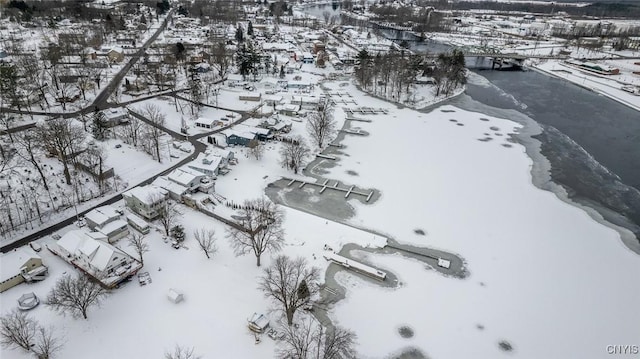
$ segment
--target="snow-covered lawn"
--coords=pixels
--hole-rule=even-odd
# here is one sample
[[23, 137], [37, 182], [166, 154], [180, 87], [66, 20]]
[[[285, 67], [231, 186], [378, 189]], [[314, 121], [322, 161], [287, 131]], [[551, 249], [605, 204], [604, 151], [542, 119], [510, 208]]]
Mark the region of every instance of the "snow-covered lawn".
[[[90, 309], [88, 321], [59, 316], [42, 304], [29, 313], [43, 324], [51, 324], [67, 339], [60, 358], [80, 358], [90, 353], [94, 359], [121, 357], [142, 358], [162, 357], [164, 351], [173, 348], [175, 344], [195, 348], [195, 352], [206, 358], [273, 358], [275, 343], [264, 335], [260, 344], [254, 344], [254, 337], [247, 327], [247, 319], [255, 312], [268, 314], [272, 305], [257, 288], [257, 280], [263, 269], [255, 267], [255, 259], [252, 255], [235, 257], [225, 236], [224, 225], [194, 210], [183, 208], [185, 213], [182, 222], [187, 232], [186, 249], [177, 250], [162, 241], [162, 233], [154, 229], [146, 238], [152, 249], [145, 256], [145, 267], [141, 270], [150, 272], [152, 283], [142, 287], [134, 280], [113, 292], [100, 308]], [[365, 246], [372, 239], [372, 234], [293, 210], [286, 209], [286, 227], [287, 245], [282, 252], [292, 256], [304, 256], [313, 265], [325, 269], [328, 265], [322, 256], [324, 243], [336, 248], [351, 241]], [[63, 274], [76, 272], [70, 266], [44, 249], [40, 254], [50, 270], [50, 276], [45, 281], [30, 285], [23, 284], [0, 294], [0, 304], [3, 313], [15, 307], [17, 298], [24, 293], [33, 291], [43, 300], [57, 278]], [[207, 260], [192, 236], [193, 229], [204, 228], [216, 230], [219, 251], [211, 260]], [[173, 288], [184, 294], [185, 301], [175, 305], [166, 298], [169, 288]], [[9, 351], [2, 349], [2, 358], [28, 358], [29, 356], [18, 351]], [[123, 238], [118, 245], [133, 254]], [[264, 256], [263, 267], [270, 263], [269, 256]], [[278, 315], [270, 314], [273, 325]], [[50, 238], [39, 242], [49, 244]]]

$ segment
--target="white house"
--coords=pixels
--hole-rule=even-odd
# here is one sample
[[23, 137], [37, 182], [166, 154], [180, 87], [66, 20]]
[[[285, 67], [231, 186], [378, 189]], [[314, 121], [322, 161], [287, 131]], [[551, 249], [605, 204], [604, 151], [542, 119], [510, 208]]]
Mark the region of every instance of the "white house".
[[96, 208], [87, 213], [84, 217], [87, 225], [91, 230], [96, 230], [101, 227], [120, 218], [120, 214], [110, 205], [105, 206]]
[[106, 236], [95, 233], [89, 233], [82, 230], [72, 230], [61, 237], [56, 244], [58, 253], [66, 260], [80, 267], [98, 279], [121, 275], [124, 269], [133, 264], [137, 264], [136, 260], [117, 248], [106, 242]]
[[113, 243], [129, 234], [129, 230], [127, 224], [127, 222], [121, 219], [118, 219], [105, 225], [99, 228], [98, 232], [106, 236], [109, 243]]
[[220, 168], [225, 166], [227, 164], [223, 164], [223, 157], [209, 154], [200, 153], [197, 158], [193, 161], [187, 164], [189, 168], [202, 173], [209, 176], [213, 177], [217, 175]]
[[221, 121], [207, 118], [200, 117], [195, 120], [195, 126], [198, 127], [207, 129], [211, 129], [221, 124]]
[[129, 121], [129, 114], [127, 110], [123, 108], [113, 108], [103, 111], [103, 113], [108, 127], [113, 127], [125, 123]]
[[203, 182], [201, 181], [207, 176], [200, 172], [195, 171], [191, 169], [186, 166], [181, 167], [176, 169], [170, 173], [167, 177], [170, 180], [182, 186], [186, 187], [189, 191], [193, 192], [197, 190]]
[[4, 254], [0, 257], [0, 292], [3, 292], [23, 282], [44, 280], [49, 269], [43, 265], [41, 257], [30, 249], [24, 247]]
[[153, 220], [159, 216], [168, 197], [168, 192], [165, 190], [159, 187], [151, 185], [136, 187], [122, 194], [126, 204], [131, 210], [147, 220]]
[[188, 188], [184, 186], [169, 180], [167, 176], [158, 176], [152, 183], [152, 185], [156, 186], [163, 189], [167, 191], [169, 197], [176, 201], [181, 201], [183, 196], [189, 193]]
[[106, 236], [109, 243], [113, 243], [119, 239], [124, 237], [129, 234], [127, 223], [121, 219], [121, 215], [111, 206], [107, 205], [102, 207], [97, 208], [89, 212], [85, 216], [85, 220], [88, 226], [91, 230], [96, 231]]

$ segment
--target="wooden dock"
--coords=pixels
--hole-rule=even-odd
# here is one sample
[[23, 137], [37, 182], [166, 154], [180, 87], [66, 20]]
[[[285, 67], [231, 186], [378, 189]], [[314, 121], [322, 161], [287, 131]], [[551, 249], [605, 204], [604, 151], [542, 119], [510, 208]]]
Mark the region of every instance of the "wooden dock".
[[344, 129], [340, 131], [342, 132], [354, 135], [364, 136], [367, 134], [365, 133], [360, 131]]
[[370, 266], [354, 260], [342, 256], [332, 252], [323, 254], [325, 259], [346, 268], [351, 269], [355, 271], [381, 281], [385, 280], [387, 275], [386, 272], [382, 271]]
[[370, 123], [373, 121], [369, 119], [364, 119], [360, 118], [350, 117], [349, 116], [345, 118], [346, 120], [351, 121], [366, 122]]
[[373, 190], [368, 193], [356, 190], [354, 185], [347, 187], [341, 187], [339, 181], [335, 181], [334, 185], [328, 184], [330, 180], [326, 179], [323, 183], [309, 182], [301, 180], [283, 177], [283, 179], [289, 181], [287, 187], [291, 186], [297, 182], [301, 182], [300, 183], [297, 188], [302, 188], [306, 185], [309, 185], [319, 187], [320, 189], [319, 193], [322, 194], [325, 190], [329, 189], [345, 193], [345, 199], [352, 195], [359, 195], [365, 197], [365, 202], [369, 202], [374, 193]]
[[335, 156], [320, 154], [322, 153], [318, 153], [316, 156], [320, 158], [332, 160], [336, 160], [337, 158]]

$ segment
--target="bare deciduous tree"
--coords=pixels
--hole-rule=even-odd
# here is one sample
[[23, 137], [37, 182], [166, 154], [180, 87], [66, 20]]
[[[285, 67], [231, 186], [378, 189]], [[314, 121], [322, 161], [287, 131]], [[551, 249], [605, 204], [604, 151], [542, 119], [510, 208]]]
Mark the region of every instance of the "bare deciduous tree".
[[173, 351], [167, 352], [165, 352], [165, 359], [200, 359], [200, 356], [195, 355], [194, 352], [194, 348], [188, 348], [177, 345], [176, 345]]
[[255, 139], [254, 139], [250, 141], [248, 145], [249, 149], [249, 153], [257, 160], [261, 159], [263, 155], [265, 150], [264, 146], [259, 140]]
[[318, 290], [317, 285], [310, 285], [308, 288], [308, 293], [302, 293], [299, 289], [302, 282], [313, 283], [319, 278], [319, 270], [314, 267], [308, 267], [306, 260], [303, 258], [292, 259], [286, 256], [280, 255], [271, 266], [265, 269], [265, 274], [261, 279], [259, 287], [264, 293], [266, 297], [271, 298], [280, 304], [286, 316], [288, 325], [292, 325], [295, 312], [301, 307], [308, 303], [309, 297], [315, 295]]
[[[171, 228], [174, 227], [179, 217], [182, 213], [179, 211], [177, 203], [166, 200], [160, 206], [158, 220], [162, 225], [165, 231], [165, 235], [169, 237]], [[156, 203], [160, 201], [159, 195], [152, 195], [152, 198], [150, 198], [151, 203]]]
[[149, 251], [149, 246], [145, 239], [143, 235], [135, 233], [131, 233], [130, 238], [129, 236], [128, 242], [129, 246], [133, 247], [140, 260], [141, 264], [144, 265], [143, 255]]
[[284, 142], [280, 150], [280, 156], [281, 154], [280, 162], [283, 167], [293, 170], [295, 174], [298, 174], [300, 168], [304, 166], [305, 161], [310, 151], [302, 137], [298, 136], [291, 141]]
[[64, 168], [64, 174], [67, 184], [71, 186], [71, 173], [69, 168], [69, 164], [73, 159], [73, 155], [78, 152], [86, 137], [86, 133], [80, 125], [76, 125], [72, 119], [56, 118], [43, 123], [38, 123], [37, 128], [38, 134], [47, 150], [58, 157]]
[[283, 340], [284, 346], [279, 348], [276, 355], [281, 359], [292, 358], [319, 359], [332, 359], [355, 358], [355, 352], [354, 347], [357, 337], [353, 332], [340, 327], [331, 327], [326, 329], [319, 323], [313, 323], [312, 319], [303, 320], [296, 326], [285, 326]]
[[87, 312], [90, 307], [94, 305], [99, 305], [104, 298], [109, 294], [108, 290], [104, 288], [99, 284], [91, 280], [85, 275], [79, 275], [75, 277], [69, 275], [65, 275], [58, 280], [48, 296], [45, 303], [54, 310], [64, 315], [68, 313], [75, 317], [82, 317], [87, 320]]
[[131, 117], [125, 126], [122, 126], [124, 141], [136, 147], [138, 146], [138, 142], [141, 136], [142, 130], [144, 123], [135, 117]]
[[0, 318], [0, 345], [4, 348], [10, 349], [15, 348], [21, 348], [27, 351], [30, 350], [35, 338], [37, 331], [37, 324], [34, 320], [30, 318], [24, 313], [16, 309], [15, 309]]
[[326, 144], [331, 136], [335, 133], [336, 127], [336, 123], [333, 116], [334, 110], [332, 105], [329, 100], [325, 99], [319, 105], [318, 110], [309, 114], [307, 122], [307, 129], [312, 139], [320, 150], [326, 145]]
[[149, 125], [147, 133], [146, 133], [150, 140], [155, 151], [155, 155], [157, 158], [158, 162], [161, 162], [160, 147], [160, 139], [164, 133], [159, 127], [164, 126], [165, 122], [165, 116], [157, 105], [151, 104], [147, 104], [143, 110], [143, 114], [148, 120], [155, 125]]
[[215, 236], [215, 231], [211, 229], [207, 230], [202, 228], [194, 231], [194, 236], [199, 246], [205, 254], [208, 260], [212, 255], [216, 253], [217, 249], [216, 243], [217, 239]]
[[63, 345], [62, 340], [54, 335], [54, 329], [50, 327], [48, 328], [43, 327], [39, 327], [35, 336], [35, 343], [31, 349], [37, 358], [38, 359], [49, 359], [53, 358], [56, 353], [61, 349]]
[[42, 145], [40, 137], [36, 135], [35, 131], [29, 129], [17, 134], [16, 141], [19, 145], [22, 151], [17, 151], [18, 156], [27, 161], [35, 168], [39, 175], [45, 190], [49, 191], [48, 181], [42, 170], [41, 163], [37, 157], [42, 156]]
[[249, 253], [253, 253], [256, 257], [256, 265], [260, 266], [261, 255], [267, 251], [276, 252], [280, 250], [284, 241], [284, 232], [282, 225], [284, 214], [278, 205], [263, 197], [258, 199], [248, 200], [241, 206], [238, 223], [241, 228], [231, 227], [227, 228], [227, 236], [231, 241], [232, 246], [236, 255], [243, 255]]

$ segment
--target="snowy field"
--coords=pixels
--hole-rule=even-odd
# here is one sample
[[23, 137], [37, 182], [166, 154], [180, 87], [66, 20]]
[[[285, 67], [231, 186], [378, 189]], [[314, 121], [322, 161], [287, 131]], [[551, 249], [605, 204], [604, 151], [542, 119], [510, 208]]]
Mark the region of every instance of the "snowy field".
[[[254, 344], [254, 337], [247, 327], [247, 319], [255, 312], [268, 313], [272, 305], [257, 288], [257, 279], [262, 273], [262, 269], [256, 267], [254, 256], [235, 257], [224, 235], [224, 225], [200, 213], [184, 208], [185, 214], [182, 223], [187, 234], [186, 248], [177, 250], [162, 241], [162, 234], [154, 229], [146, 238], [152, 250], [145, 255], [144, 271], [149, 271], [153, 283], [140, 287], [135, 279], [115, 291], [100, 307], [90, 310], [88, 321], [59, 316], [43, 305], [29, 312], [43, 324], [52, 324], [66, 338], [66, 344], [60, 354], [59, 358], [81, 358], [91, 353], [91, 359], [130, 358], [159, 358], [176, 344], [195, 348], [195, 352], [205, 358], [272, 358], [276, 343], [264, 335], [261, 344]], [[325, 270], [327, 263], [321, 256], [324, 244], [337, 248], [350, 241], [365, 245], [372, 240], [371, 234], [287, 208], [285, 225], [287, 244], [283, 252], [292, 256], [304, 256], [313, 265]], [[33, 291], [43, 300], [58, 276], [75, 271], [67, 264], [44, 249], [40, 254], [50, 270], [49, 278], [37, 284], [17, 286], [0, 295], [0, 305], [4, 312], [14, 307], [18, 297], [24, 293]], [[219, 252], [208, 261], [191, 235], [193, 230], [204, 227], [216, 230]], [[170, 287], [184, 293], [185, 301], [175, 305], [165, 297]], [[30, 358], [20, 351], [4, 350], [0, 351], [2, 358]], [[132, 254], [125, 240], [121, 240], [118, 246]], [[271, 260], [266, 256], [262, 266], [267, 266]], [[271, 313], [272, 321], [278, 316]], [[44, 244], [51, 240], [39, 241]]]

